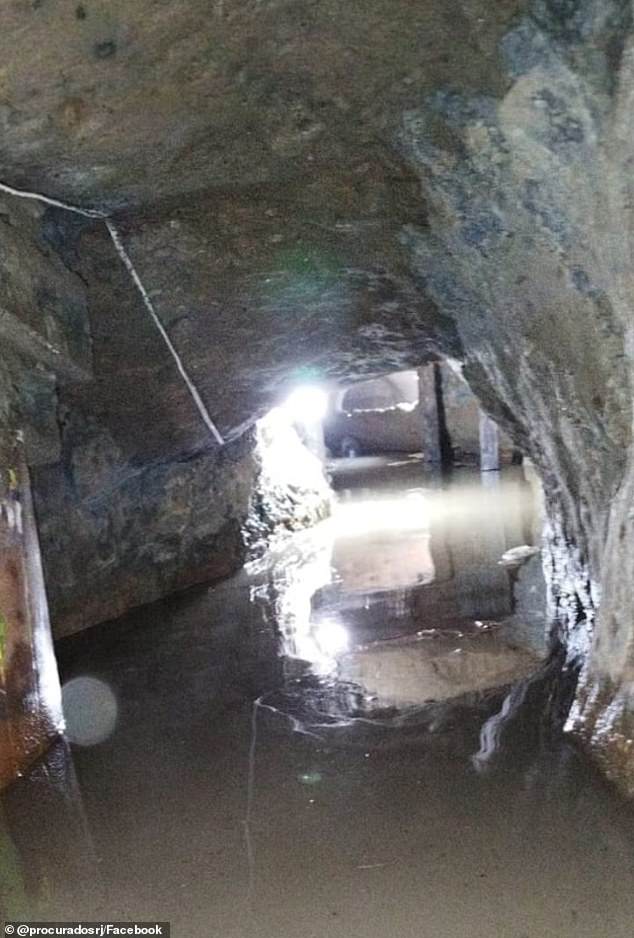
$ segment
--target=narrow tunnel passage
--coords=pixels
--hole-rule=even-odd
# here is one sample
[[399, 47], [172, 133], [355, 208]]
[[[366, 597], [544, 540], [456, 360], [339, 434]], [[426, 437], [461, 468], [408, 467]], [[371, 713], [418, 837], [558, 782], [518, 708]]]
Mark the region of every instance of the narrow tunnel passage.
[[11, 0], [0, 12], [0, 918], [171, 922], [172, 934], [274, 938], [293, 935], [545, 938], [631, 938], [634, 886], [634, 396], [632, 129], [634, 93], [634, 0], [367, 0], [362, 5], [329, 0]]

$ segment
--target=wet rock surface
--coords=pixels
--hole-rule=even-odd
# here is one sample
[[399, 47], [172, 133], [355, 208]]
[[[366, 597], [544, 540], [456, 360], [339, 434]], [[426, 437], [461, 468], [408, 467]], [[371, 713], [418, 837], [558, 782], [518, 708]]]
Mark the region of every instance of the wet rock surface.
[[[502, 100], [441, 92], [404, 118], [403, 149], [419, 167], [429, 207], [429, 231], [407, 233], [415, 262], [438, 305], [451, 313], [468, 354], [465, 372], [503, 422], [506, 415], [544, 477], [553, 525], [554, 598], [558, 605], [561, 630], [573, 656], [586, 657], [589, 680], [601, 686], [605, 678], [620, 688], [621, 710], [628, 708], [630, 629], [622, 623], [631, 602], [620, 583], [630, 582], [616, 543], [623, 544], [628, 528], [621, 509], [627, 498], [627, 454], [631, 444], [630, 317], [623, 311], [622, 250], [616, 247], [616, 226], [629, 224], [617, 211], [618, 167], [624, 156], [620, 130], [629, 98], [629, 54], [622, 51], [631, 20], [629, 3], [581, 4], [574, 12], [540, 4], [507, 35], [502, 44], [512, 85]], [[597, 622], [594, 650], [589, 652], [601, 579], [604, 605]], [[619, 718], [618, 749], [627, 748], [626, 719]], [[598, 749], [603, 750], [610, 734], [596, 734]], [[607, 705], [602, 721], [613, 722]], [[620, 84], [615, 80], [624, 53]]]
[[248, 556], [252, 560], [263, 553], [275, 543], [283, 542], [293, 532], [312, 527], [330, 515], [333, 495], [326, 476], [326, 467], [320, 458], [308, 449], [294, 426], [283, 411], [276, 408], [257, 423], [255, 442], [256, 477], [250, 495], [248, 515], [243, 525], [242, 533]]

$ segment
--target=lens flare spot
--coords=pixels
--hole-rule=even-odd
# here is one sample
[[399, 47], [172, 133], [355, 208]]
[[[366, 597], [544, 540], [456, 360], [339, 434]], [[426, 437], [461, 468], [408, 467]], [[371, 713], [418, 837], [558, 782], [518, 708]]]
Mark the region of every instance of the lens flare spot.
[[82, 676], [69, 680], [62, 689], [62, 701], [66, 725], [66, 734], [71, 743], [82, 746], [91, 746], [103, 742], [111, 736], [116, 724], [118, 707], [114, 693], [106, 683], [94, 677]]

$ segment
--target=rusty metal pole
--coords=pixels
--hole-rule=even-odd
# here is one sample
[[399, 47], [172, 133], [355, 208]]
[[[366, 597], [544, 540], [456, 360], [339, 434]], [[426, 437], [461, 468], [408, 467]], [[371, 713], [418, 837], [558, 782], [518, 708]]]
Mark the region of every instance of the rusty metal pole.
[[63, 729], [60, 686], [52, 642], [44, 582], [28, 472], [21, 440], [14, 432], [0, 430], [0, 789], [17, 778], [43, 753]]
[[432, 363], [418, 369], [419, 395], [419, 406], [423, 457], [426, 462], [438, 466], [442, 464], [441, 432], [437, 398], [436, 363]]

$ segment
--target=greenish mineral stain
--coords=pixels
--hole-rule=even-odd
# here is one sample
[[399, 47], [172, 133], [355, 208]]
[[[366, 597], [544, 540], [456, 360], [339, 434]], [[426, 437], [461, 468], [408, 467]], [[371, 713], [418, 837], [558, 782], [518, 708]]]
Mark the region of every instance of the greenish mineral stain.
[[324, 379], [323, 371], [314, 366], [306, 365], [297, 368], [293, 370], [292, 375], [294, 382], [303, 384], [318, 383]]
[[273, 264], [274, 275], [266, 282], [265, 294], [269, 302], [277, 302], [281, 303], [278, 313], [282, 313], [283, 308], [288, 316], [294, 311], [298, 317], [302, 314], [302, 304], [320, 300], [324, 292], [337, 286], [339, 280], [340, 264], [332, 253], [307, 246], [300, 246], [280, 251], [275, 258]]

